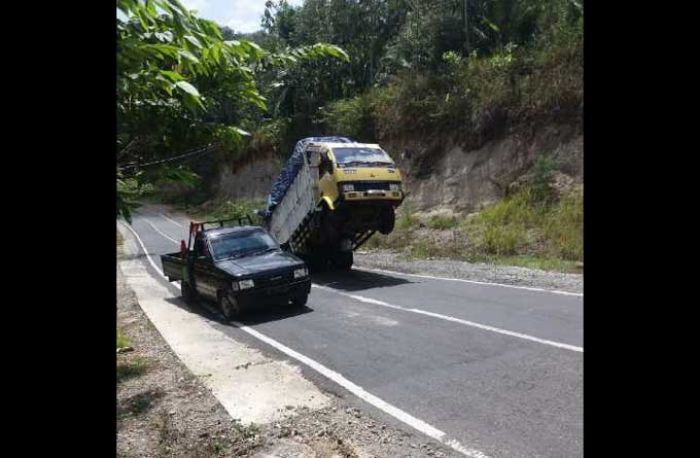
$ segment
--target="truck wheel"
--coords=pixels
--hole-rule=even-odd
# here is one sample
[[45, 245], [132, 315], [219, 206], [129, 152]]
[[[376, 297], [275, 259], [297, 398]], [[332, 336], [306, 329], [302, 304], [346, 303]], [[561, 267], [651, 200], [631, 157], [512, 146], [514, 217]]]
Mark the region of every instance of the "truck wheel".
[[395, 213], [393, 207], [389, 207], [381, 212], [379, 228], [378, 229], [381, 234], [386, 235], [390, 234], [393, 231], [395, 223]]
[[333, 262], [336, 268], [343, 271], [349, 271], [353, 265], [354, 259], [353, 252], [349, 251], [345, 252], [339, 251], [334, 254]]
[[194, 302], [196, 298], [196, 294], [188, 282], [182, 281], [181, 284], [181, 295], [185, 303], [189, 305]]
[[229, 321], [234, 320], [240, 317], [241, 313], [241, 308], [239, 303], [237, 299], [230, 294], [226, 292], [219, 292], [218, 297], [218, 302], [219, 308], [225, 319]]
[[308, 293], [303, 295], [292, 298], [291, 303], [292, 301], [292, 306], [295, 308], [301, 308], [305, 306], [308, 300]]
[[322, 272], [326, 270], [328, 264], [328, 260], [325, 253], [320, 253], [314, 252], [304, 259], [308, 266], [311, 272], [315, 273], [318, 272]]

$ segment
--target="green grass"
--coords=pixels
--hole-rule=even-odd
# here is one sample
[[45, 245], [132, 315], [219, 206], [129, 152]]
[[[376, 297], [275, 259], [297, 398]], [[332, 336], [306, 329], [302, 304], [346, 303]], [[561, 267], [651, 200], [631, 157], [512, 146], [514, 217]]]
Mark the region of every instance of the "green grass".
[[416, 222], [412, 208], [407, 204], [397, 216], [396, 227], [400, 229], [406, 229], [412, 227]]
[[121, 348], [130, 346], [130, 343], [127, 338], [123, 335], [119, 329], [117, 329], [117, 340], [116, 344], [117, 348]]
[[581, 269], [577, 266], [577, 262], [563, 259], [542, 257], [526, 255], [518, 255], [514, 256], [507, 256], [483, 259], [496, 264], [515, 266], [537, 269], [550, 271], [569, 272], [580, 273]]
[[558, 200], [549, 196], [544, 199], [540, 192], [531, 188], [526, 188], [468, 218], [437, 216], [421, 219], [409, 210], [399, 215], [395, 230], [387, 236], [375, 235], [364, 245], [368, 249], [388, 249], [400, 252], [411, 259], [443, 258], [508, 265], [567, 272], [581, 272], [576, 263], [583, 261], [583, 198], [581, 190], [573, 191]]
[[129, 379], [143, 375], [148, 369], [148, 364], [145, 359], [138, 357], [131, 357], [123, 361], [119, 361], [117, 364], [117, 381], [118, 383]]
[[436, 215], [431, 217], [427, 222], [427, 226], [432, 229], [441, 230], [450, 229], [456, 227], [458, 224], [458, 219], [454, 216], [446, 216]]

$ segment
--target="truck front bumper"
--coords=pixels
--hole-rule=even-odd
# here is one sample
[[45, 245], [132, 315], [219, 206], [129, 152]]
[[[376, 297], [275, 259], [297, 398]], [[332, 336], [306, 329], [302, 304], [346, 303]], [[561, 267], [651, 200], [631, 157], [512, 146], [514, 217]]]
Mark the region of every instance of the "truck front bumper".
[[392, 201], [401, 201], [403, 197], [402, 191], [374, 190], [368, 190], [366, 191], [349, 191], [343, 193], [343, 199], [350, 202], [355, 201], [389, 200]]
[[296, 297], [308, 295], [311, 288], [311, 280], [309, 276], [304, 279], [281, 285], [259, 288], [255, 288], [237, 293], [236, 298], [243, 309], [248, 309], [253, 308], [258, 305], [286, 302]]

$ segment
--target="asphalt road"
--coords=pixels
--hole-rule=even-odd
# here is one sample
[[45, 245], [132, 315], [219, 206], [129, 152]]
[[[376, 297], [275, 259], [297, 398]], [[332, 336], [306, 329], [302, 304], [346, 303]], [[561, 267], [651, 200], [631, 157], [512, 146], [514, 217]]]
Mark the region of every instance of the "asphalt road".
[[[300, 312], [275, 309], [265, 309], [245, 317], [243, 324], [340, 374], [369, 393], [444, 432], [464, 446], [494, 457], [577, 457], [583, 454], [583, 296], [461, 282], [364, 271], [360, 268], [344, 274], [328, 273], [313, 276], [314, 285], [306, 308]], [[160, 266], [160, 254], [177, 251], [179, 240], [186, 238], [186, 218], [161, 211], [159, 207], [147, 207], [134, 216], [132, 227], [140, 237], [156, 265]], [[303, 367], [304, 374], [324, 389], [336, 393], [386, 421], [411, 429], [383, 411], [357, 398], [318, 372]], [[212, 322], [233, 337], [278, 357], [286, 356], [235, 326]], [[202, 314], [212, 314], [212, 308], [203, 307]]]

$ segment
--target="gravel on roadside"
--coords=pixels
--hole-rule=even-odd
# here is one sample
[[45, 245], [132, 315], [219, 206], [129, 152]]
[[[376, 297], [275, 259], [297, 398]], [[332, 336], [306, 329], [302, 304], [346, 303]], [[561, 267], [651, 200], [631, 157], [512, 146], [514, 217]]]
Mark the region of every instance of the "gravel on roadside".
[[425, 260], [409, 259], [400, 254], [384, 250], [360, 251], [355, 252], [355, 266], [407, 273], [507, 284], [517, 286], [533, 287], [579, 293], [583, 293], [583, 274], [559, 273], [519, 267], [441, 259], [431, 259]]

